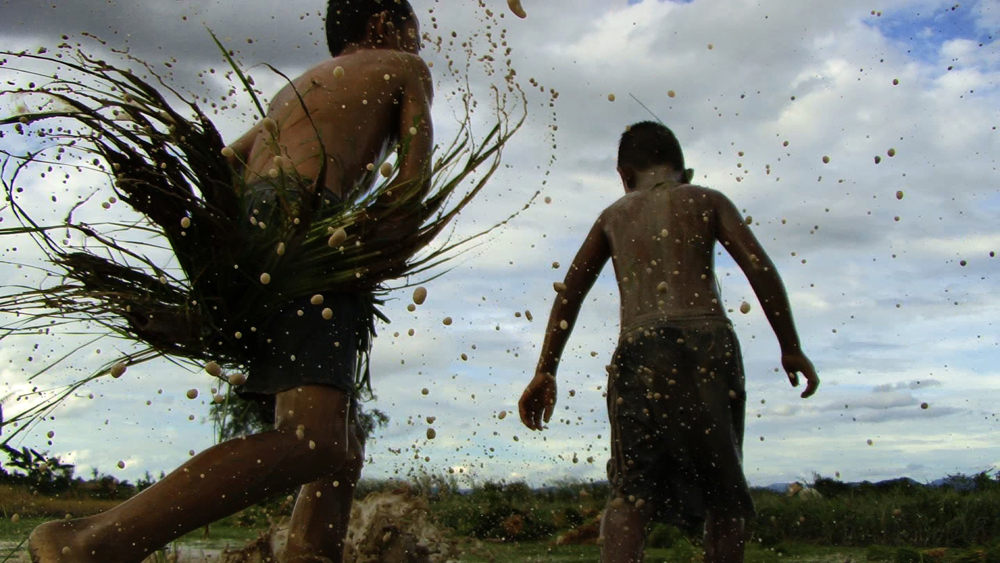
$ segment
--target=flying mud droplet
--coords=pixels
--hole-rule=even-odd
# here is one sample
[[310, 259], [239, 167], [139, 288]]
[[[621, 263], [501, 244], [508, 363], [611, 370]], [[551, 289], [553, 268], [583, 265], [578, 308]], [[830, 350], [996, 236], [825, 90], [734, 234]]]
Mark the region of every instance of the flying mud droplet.
[[889, 157], [893, 157], [896, 155], [896, 151], [894, 148], [890, 148], [889, 150], [888, 148], [887, 154]]
[[534, 321], [533, 320], [533, 316], [530, 310], [526, 310], [524, 314], [525, 318], [530, 322]]
[[615, 94], [611, 93], [612, 94], [608, 94], [607, 98], [609, 102], [613, 102], [617, 99], [616, 98]]
[[425, 396], [429, 394], [429, 390], [428, 388], [424, 388], [421, 390], [421, 394]]
[[555, 269], [559, 269], [561, 266], [559, 262], [557, 261], [553, 262], [552, 263], [552, 268]]
[[110, 373], [112, 377], [116, 379], [120, 377], [126, 372], [127, 366], [126, 362], [118, 362], [111, 368]]
[[658, 284], [657, 289], [658, 292], [663, 293], [667, 292], [668, 288], [668, 286], [667, 282], [663, 281]]
[[567, 290], [567, 287], [565, 283], [561, 282], [554, 282], [553, 285], [554, 290], [558, 293], [561, 293]]
[[270, 283], [271, 279], [271, 275], [265, 272], [261, 274], [260, 279], [261, 284], [266, 285]]
[[426, 418], [426, 422], [429, 424], [433, 424], [435, 422], [437, 418], [434, 416], [427, 416]]
[[213, 402], [217, 404], [221, 404], [225, 401], [225, 397], [223, 395], [219, 394], [215, 394], [213, 397]]
[[410, 127], [409, 132], [411, 136], [413, 136], [417, 135], [418, 131], [416, 127]]
[[322, 312], [322, 317], [326, 320], [330, 320], [333, 316], [333, 312], [331, 308], [324, 308]]
[[897, 79], [893, 79], [892, 84], [895, 86], [899, 85], [899, 80]]
[[221, 154], [225, 157], [227, 158], [231, 158], [235, 156], [235, 152], [233, 148], [229, 146], [226, 146], [221, 150]]
[[873, 444], [873, 440], [869, 439], [868, 438], [867, 443], [870, 446], [874, 445]]
[[393, 167], [391, 163], [386, 162], [381, 165], [380, 170], [381, 175], [386, 178], [391, 177]]
[[461, 356], [460, 356], [463, 361], [468, 361], [468, 356], [466, 353], [462, 353]]
[[412, 303], [409, 303], [406, 308], [408, 312], [415, 312], [416, 308], [416, 305]]
[[668, 90], [667, 94], [669, 98], [674, 98], [676, 95], [675, 91], [671, 90]]
[[508, 5], [511, 11], [519, 18], [524, 19], [527, 17], [527, 13], [523, 8], [520, 0], [508, 0]]
[[327, 243], [330, 248], [338, 248], [344, 243], [347, 238], [346, 230], [342, 227], [335, 229], [329, 238]]
[[20, 515], [16, 513], [11, 517], [11, 522], [15, 524], [19, 522], [20, 520]]
[[[124, 469], [126, 466], [125, 462], [120, 460], [121, 461], [118, 461], [117, 465], [120, 469]], [[64, 548], [64, 552], [69, 550], [68, 549], [68, 548]]]
[[559, 326], [562, 330], [566, 330], [570, 327], [569, 326], [568, 322], [565, 320], [561, 320], [559, 324]]
[[825, 164], [829, 164], [830, 160], [830, 157], [828, 156], [823, 156], [822, 158], [822, 162]]
[[507, 415], [507, 411], [505, 410], [503, 410], [498, 413], [497, 417], [499, 420], [503, 420], [505, 419]]
[[740, 308], [740, 312], [743, 314], [748, 314], [751, 310], [751, 306], [748, 302], [744, 301], [743, 303], [742, 301]]
[[286, 246], [284, 242], [280, 242], [277, 246], [276, 252], [279, 256], [283, 256], [284, 255], [286, 250]]
[[427, 297], [427, 292], [426, 288], [422, 287], [417, 287], [414, 291], [412, 296], [412, 300], [414, 304], [418, 305], [422, 305], [425, 301]]
[[437, 433], [436, 433], [435, 429], [431, 428], [427, 428], [426, 435], [428, 440], [432, 440], [436, 438]]
[[237, 372], [229, 375], [228, 380], [230, 384], [236, 386], [240, 386], [246, 383], [247, 379], [246, 375], [242, 373]]
[[188, 228], [191, 226], [191, 222], [190, 218], [186, 217], [184, 217], [180, 220], [180, 224], [182, 228]]
[[442, 322], [445, 326], [449, 326], [453, 323], [453, 319], [450, 317], [445, 317]]
[[221, 367], [219, 364], [213, 361], [209, 361], [204, 367], [205, 371], [214, 377], [220, 377], [222, 372]]
[[312, 305], [317, 306], [323, 304], [324, 300], [324, 296], [321, 294], [317, 294], [313, 296], [312, 295], [310, 302]]
[[927, 402], [923, 402], [920, 406], [921, 409], [926, 410], [929, 408], [929, 404]]
[[552, 198], [548, 196], [547, 195], [544, 199], [544, 202], [547, 204], [551, 204], [552, 202]]
[[268, 133], [275, 134], [278, 130], [278, 126], [275, 120], [269, 117], [265, 117], [262, 123], [263, 127]]
[[345, 74], [345, 70], [342, 66], [338, 66], [334, 69], [333, 73], [334, 77], [340, 79], [338, 78], [343, 78]]
[[196, 389], [189, 389], [186, 393], [187, 398], [192, 400], [196, 399], [199, 395], [199, 391]]
[[902, 200], [904, 196], [904, 192], [901, 190], [900, 190], [896, 192], [896, 196], [897, 200]]

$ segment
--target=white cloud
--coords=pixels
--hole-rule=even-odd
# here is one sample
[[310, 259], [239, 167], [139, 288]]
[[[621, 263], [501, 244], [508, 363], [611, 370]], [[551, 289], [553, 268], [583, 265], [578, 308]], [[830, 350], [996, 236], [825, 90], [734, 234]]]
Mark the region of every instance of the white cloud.
[[[456, 270], [429, 285], [431, 297], [414, 315], [405, 311], [406, 296], [386, 306], [394, 323], [381, 329], [373, 364], [376, 392], [393, 422], [369, 452], [375, 459], [368, 476], [462, 467], [479, 479], [502, 477], [551, 482], [563, 477], [602, 478], [609, 439], [601, 389], [617, 331], [617, 297], [608, 271], [588, 299], [560, 373], [560, 400], [552, 428], [540, 435], [525, 431], [513, 413], [501, 422], [494, 417], [500, 409], [512, 410], [534, 367], [555, 280], [561, 278], [595, 215], [622, 192], [614, 167], [615, 143], [625, 125], [650, 116], [627, 96], [631, 91], [677, 131], [700, 180], [723, 191], [757, 220], [754, 229], [786, 280], [803, 345], [824, 378], [818, 396], [803, 402], [778, 372], [778, 348], [759, 307], [735, 318], [748, 369], [747, 472], [756, 484], [802, 475], [805, 467], [855, 478], [893, 477], [912, 469], [929, 478], [993, 464], [987, 440], [992, 405], [983, 398], [995, 390], [997, 349], [989, 331], [1000, 307], [991, 290], [999, 262], [987, 257], [1000, 243], [994, 220], [1000, 203], [988, 188], [995, 182], [997, 49], [972, 36], [944, 41], [929, 59], [909, 52], [921, 30], [889, 37], [885, 22], [892, 16], [905, 22], [954, 2], [887, 2], [879, 20], [861, 0], [813, 6], [806, 2], [765, 9], [752, 2], [701, 0], [690, 4], [581, 1], [568, 11], [563, 0], [532, 5], [528, 20], [503, 19], [517, 72], [558, 90], [555, 163], [548, 169], [551, 117], [546, 94], [531, 93], [531, 121], [507, 153], [509, 165], [460, 220], [459, 234], [489, 225], [523, 205], [539, 189], [554, 202], [537, 203], [456, 264]], [[295, 0], [281, 14], [261, 14], [262, 7], [222, 2], [204, 8], [158, 5], [159, 20], [176, 22], [151, 28], [144, 1], [125, 3], [111, 19], [104, 7], [56, 9], [14, 1], [4, 35], [18, 46], [52, 45], [64, 30], [88, 28], [113, 42], [130, 32], [134, 52], [156, 61], [177, 56], [173, 78], [187, 89], [219, 95], [228, 88], [217, 73], [199, 85], [197, 71], [223, 63], [199, 22], [204, 21], [249, 65], [265, 60], [292, 74], [323, 58], [316, 2]], [[92, 387], [98, 399], [75, 401], [56, 413], [54, 452], [72, 451], [79, 464], [110, 470], [118, 460], [134, 458], [122, 476], [170, 468], [211, 443], [210, 427], [200, 423], [207, 407], [180, 397], [186, 387], [208, 387], [203, 378], [161, 361]], [[30, 178], [22, 202], [36, 204], [47, 220], [59, 220], [66, 205], [106, 182], [99, 174], [75, 174], [50, 203], [51, 179]], [[4, 392], [23, 389], [33, 342], [6, 340], [0, 356]], [[723, 255], [719, 271], [727, 307], [756, 299], [741, 273]], [[480, 26], [469, 3], [436, 13], [442, 28], [466, 35]], [[53, 385], [91, 373], [110, 348], [101, 355], [83, 355], [45, 380]], [[446, 91], [452, 82], [442, 56], [428, 51], [440, 80], [435, 119], [450, 124]], [[248, 125], [248, 102], [239, 109], [214, 116], [228, 140]], [[3, 240], [4, 260], [37, 260], [28, 243]], [[995, 29], [996, 8], [982, 0], [973, 9], [978, 30]], [[61, 328], [54, 343], [38, 339], [52, 360], [78, 340]], [[80, 212], [90, 218], [122, 218], [120, 205], [105, 213], [101, 195]], [[438, 438], [425, 444], [425, 423], [405, 424], [418, 415], [437, 415]], [[6, 283], [38, 284], [31, 271], [3, 269]], [[268, 70], [252, 71], [268, 96], [282, 84]], [[927, 24], [927, 39], [936, 39], [937, 21]], [[439, 322], [446, 314], [456, 320], [447, 330]], [[531, 308], [534, 322], [513, 315]], [[915, 380], [941, 382], [913, 387]]]

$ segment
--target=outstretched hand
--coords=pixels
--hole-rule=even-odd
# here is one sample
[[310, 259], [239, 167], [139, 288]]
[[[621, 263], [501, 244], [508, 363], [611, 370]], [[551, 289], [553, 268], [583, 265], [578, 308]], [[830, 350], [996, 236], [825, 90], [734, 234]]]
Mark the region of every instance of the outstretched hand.
[[795, 353], [782, 355], [782, 366], [786, 373], [792, 386], [797, 388], [799, 384], [799, 378], [798, 373], [802, 373], [807, 383], [806, 388], [801, 395], [802, 398], [807, 398], [813, 395], [819, 386], [820, 380], [811, 361], [803, 353]]
[[556, 400], [556, 384], [555, 377], [546, 373], [537, 373], [525, 389], [519, 402], [519, 411], [521, 420], [525, 426], [530, 429], [539, 431], [544, 428], [543, 423], [548, 423], [553, 413]]

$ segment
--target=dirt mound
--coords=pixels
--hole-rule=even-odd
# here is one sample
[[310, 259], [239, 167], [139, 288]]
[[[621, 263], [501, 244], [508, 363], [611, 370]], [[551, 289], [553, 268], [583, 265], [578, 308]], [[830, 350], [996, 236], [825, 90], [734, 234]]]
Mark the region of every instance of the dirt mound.
[[[345, 549], [345, 563], [442, 563], [455, 559], [458, 553], [456, 542], [434, 524], [429, 517], [427, 500], [404, 491], [374, 493], [362, 500], [354, 503]], [[288, 534], [287, 521], [272, 526], [257, 539], [237, 552], [224, 551], [218, 563], [276, 563], [280, 561], [276, 555], [282, 553]], [[317, 563], [323, 563], [324, 559], [317, 559]]]

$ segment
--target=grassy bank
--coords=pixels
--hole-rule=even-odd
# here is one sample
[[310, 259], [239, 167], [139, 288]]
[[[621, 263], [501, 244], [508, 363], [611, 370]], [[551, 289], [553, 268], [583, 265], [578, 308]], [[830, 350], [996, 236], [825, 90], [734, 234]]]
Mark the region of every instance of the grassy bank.
[[[819, 478], [814, 484], [824, 496], [804, 499], [762, 489], [752, 491], [759, 515], [747, 522], [748, 561], [842, 561], [846, 559], [911, 563], [1000, 563], [1000, 482], [994, 477], [978, 476], [977, 485], [927, 487], [904, 481], [887, 485], [855, 486]], [[537, 491], [522, 483], [484, 483], [461, 489], [454, 478], [426, 475], [407, 484], [414, 494], [427, 496], [433, 518], [457, 537], [468, 539], [468, 561], [594, 561], [598, 548], [594, 544], [599, 516], [610, 493], [605, 483], [566, 483]], [[107, 509], [121, 501], [91, 498], [85, 491], [72, 489], [56, 494], [41, 494], [24, 485], [0, 485], [0, 540], [18, 543], [38, 523], [55, 518], [87, 516]], [[191, 534], [182, 540], [234, 546], [252, 538], [273, 520], [291, 513], [284, 494]], [[653, 527], [648, 536], [648, 561], [688, 561], [700, 554], [698, 533], [686, 533], [662, 524]], [[358, 496], [399, 487], [401, 483], [365, 481], [358, 488]], [[560, 538], [570, 545], [556, 545]]]

